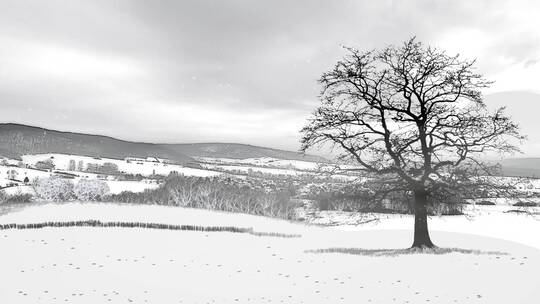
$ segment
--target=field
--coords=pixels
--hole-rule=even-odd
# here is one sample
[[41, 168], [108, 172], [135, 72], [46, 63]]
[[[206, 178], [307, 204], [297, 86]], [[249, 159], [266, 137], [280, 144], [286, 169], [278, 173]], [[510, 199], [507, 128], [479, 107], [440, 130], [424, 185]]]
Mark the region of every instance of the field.
[[[540, 227], [540, 221], [527, 215], [500, 212], [494, 215], [480, 210], [473, 220], [453, 217], [432, 218], [432, 238], [442, 248], [430, 253], [414, 254], [402, 249], [409, 246], [412, 238], [412, 218], [407, 216], [384, 218], [366, 225], [326, 227], [302, 224], [253, 216], [173, 207], [78, 203], [24, 205], [0, 216], [0, 224], [82, 220], [153, 222], [172, 224], [253, 228], [255, 232], [296, 234], [300, 237], [259, 236], [245, 233], [177, 231], [131, 228], [100, 228], [82, 227], [17, 230], [11, 229], [0, 231], [0, 267], [2, 274], [0, 281], [0, 293], [3, 303], [534, 303], [540, 294], [537, 277], [540, 266], [540, 246], [536, 232]], [[505, 232], [520, 235], [521, 244], [506, 240]], [[508, 223], [497, 228], [492, 222], [501, 220]]]
[[[433, 240], [440, 248], [427, 252], [411, 252], [413, 219], [412, 215], [346, 212], [335, 210], [303, 210], [311, 214], [301, 223], [248, 215], [168, 206], [78, 202], [46, 203], [35, 197], [30, 204], [0, 204], [0, 235], [1, 303], [287, 303], [534, 303], [540, 292], [537, 274], [540, 267], [540, 240], [535, 233], [540, 230], [538, 208], [516, 208], [511, 199], [491, 199], [496, 205], [466, 205], [466, 215], [432, 217], [429, 222]], [[160, 186], [162, 177], [174, 171], [186, 176], [207, 177], [224, 175], [248, 186], [268, 188], [295, 185], [301, 195], [314, 186], [329, 187], [359, 178], [353, 175], [320, 176], [321, 164], [296, 160], [280, 160], [266, 157], [245, 159], [199, 158], [198, 168], [162, 162], [132, 161], [59, 154], [23, 155], [23, 166], [12, 159], [0, 166], [1, 185], [15, 182], [6, 178], [15, 169], [19, 179], [51, 176], [55, 174], [72, 174], [75, 183], [84, 178], [105, 180], [112, 195], [124, 191], [139, 192]], [[115, 163], [120, 174], [107, 175], [69, 170], [71, 160], [85, 164]], [[37, 229], [10, 229], [7, 224], [46, 224], [51, 226], [74, 222], [99, 221], [103, 227], [49, 227]], [[537, 203], [538, 180], [530, 179], [521, 189], [527, 201]], [[47, 159], [54, 159], [55, 171], [36, 170], [32, 165]], [[232, 226], [237, 232], [220, 232], [175, 230], [181, 225], [230, 231]], [[19, 186], [3, 189], [9, 195], [25, 192], [32, 193], [32, 187], [19, 182]], [[131, 223], [176, 225], [159, 229], [124, 227]], [[129, 176], [142, 175], [140, 180], [122, 180]]]
[[[307, 161], [291, 160], [282, 160], [268, 157], [241, 159], [218, 158], [202, 157], [192, 164], [195, 168], [173, 163], [146, 161], [129, 161], [122, 159], [105, 158], [53, 153], [44, 154], [29, 154], [20, 156], [22, 161], [4, 158], [3, 163], [0, 167], [0, 189], [4, 188], [8, 194], [27, 193], [33, 193], [32, 189], [22, 182], [27, 177], [30, 182], [37, 178], [56, 176], [65, 177], [64, 175], [72, 176], [75, 183], [82, 179], [104, 179], [108, 185], [111, 194], [118, 194], [124, 191], [141, 192], [147, 189], [153, 189], [158, 186], [159, 178], [166, 176], [174, 172], [185, 176], [202, 177], [213, 177], [225, 175], [240, 179], [244, 179], [248, 176], [254, 177], [260, 180], [269, 179], [278, 179], [285, 180], [293, 177], [297, 180], [319, 178], [322, 164]], [[98, 174], [88, 171], [88, 165], [102, 165], [107, 163], [115, 165], [118, 171], [116, 174]], [[47, 160], [52, 162], [55, 168], [51, 170], [39, 170], [35, 168], [36, 163]], [[331, 177], [337, 181], [349, 181], [358, 177], [342, 174], [335, 174]], [[139, 176], [142, 180], [122, 180], [126, 175]], [[70, 169], [70, 162], [76, 163], [76, 170]], [[15, 172], [11, 179], [8, 178], [11, 171]], [[81, 163], [82, 171], [78, 167]]]
[[[148, 177], [152, 175], [167, 175], [173, 171], [187, 176], [208, 177], [219, 175], [221, 173], [213, 171], [186, 167], [180, 165], [148, 162], [127, 162], [124, 160], [105, 158], [97, 158], [76, 155], [58, 154], [39, 154], [35, 155], [22, 155], [22, 162], [24, 165], [33, 166], [36, 162], [54, 158], [55, 172], [72, 174], [76, 177], [73, 179], [75, 183], [82, 178], [94, 179], [98, 178], [98, 174], [91, 173], [83, 171], [72, 171], [68, 170], [70, 161], [81, 162], [86, 167], [89, 163], [98, 164], [111, 163], [117, 165], [122, 175], [127, 174], [140, 175], [147, 178], [145, 181], [125, 181], [119, 180], [114, 176], [107, 176], [106, 181], [109, 187], [111, 194], [117, 194], [123, 191], [137, 192], [141, 192], [147, 189], [152, 189], [158, 186], [156, 182]], [[37, 178], [48, 177], [56, 174], [55, 173], [31, 168], [23, 168], [15, 167], [19, 161], [6, 159], [6, 164], [0, 166], [0, 189], [11, 183], [18, 184], [19, 186], [5, 188], [6, 192], [10, 194], [15, 194], [19, 192], [26, 193], [32, 193], [32, 189], [23, 185], [22, 181], [26, 176], [31, 181]], [[16, 177], [19, 181], [10, 180], [6, 178], [7, 172], [12, 170], [16, 172]]]

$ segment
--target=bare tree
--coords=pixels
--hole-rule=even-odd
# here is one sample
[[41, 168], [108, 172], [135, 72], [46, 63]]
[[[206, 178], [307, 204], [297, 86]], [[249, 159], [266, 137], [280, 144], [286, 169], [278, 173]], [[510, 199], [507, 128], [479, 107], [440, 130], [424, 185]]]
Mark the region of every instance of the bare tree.
[[518, 151], [514, 141], [523, 139], [518, 130], [518, 126], [506, 115], [503, 107], [490, 114], [483, 102], [481, 90], [492, 84], [475, 71], [475, 61], [463, 60], [458, 55], [451, 56], [438, 49], [426, 46], [412, 38], [400, 46], [389, 46], [381, 50], [362, 51], [347, 47], [348, 55], [320, 78], [322, 86], [321, 103], [303, 129], [302, 150], [329, 144], [341, 152], [339, 159], [354, 160], [376, 186], [373, 197], [383, 198], [397, 192], [408, 194], [414, 202], [415, 223], [413, 248], [434, 247], [429, 235], [427, 221], [427, 207], [431, 201], [465, 191], [472, 192], [493, 188], [493, 179], [485, 178], [495, 173], [496, 167], [480, 161], [488, 153], [513, 152]]
[[76, 169], [76, 163], [74, 159], [70, 159], [69, 161], [68, 170], [71, 171], [75, 171]]

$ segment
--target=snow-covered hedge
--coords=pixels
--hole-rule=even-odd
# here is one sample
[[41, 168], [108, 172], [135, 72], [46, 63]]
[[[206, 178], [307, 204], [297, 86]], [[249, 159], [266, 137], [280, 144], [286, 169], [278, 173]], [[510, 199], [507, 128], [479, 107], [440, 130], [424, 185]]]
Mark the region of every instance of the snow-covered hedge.
[[68, 201], [74, 198], [74, 186], [73, 181], [54, 176], [44, 178], [37, 178], [33, 183], [35, 192], [38, 198], [49, 201]]
[[104, 181], [96, 179], [81, 179], [76, 185], [74, 189], [75, 196], [80, 200], [89, 201], [98, 201], [102, 200], [105, 196], [109, 194], [110, 190], [107, 183]]
[[69, 201], [75, 199], [86, 201], [99, 201], [109, 194], [110, 190], [106, 182], [95, 179], [81, 179], [75, 185], [71, 180], [55, 176], [44, 178], [38, 178], [33, 183], [36, 196], [40, 199], [48, 201]]

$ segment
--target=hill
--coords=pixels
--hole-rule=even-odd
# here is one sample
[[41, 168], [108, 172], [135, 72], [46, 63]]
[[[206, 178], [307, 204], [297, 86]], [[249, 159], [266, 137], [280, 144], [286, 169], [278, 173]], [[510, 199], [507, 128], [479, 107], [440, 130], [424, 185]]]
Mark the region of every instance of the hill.
[[0, 124], [0, 154], [8, 157], [17, 158], [24, 154], [57, 153], [81, 155], [97, 157], [117, 158], [121, 159], [127, 156], [143, 157], [150, 156], [155, 156], [170, 159], [182, 163], [191, 162], [191, 158], [177, 151], [170, 150], [165, 146], [157, 144], [132, 142], [121, 140], [105, 136], [56, 131], [37, 127], [15, 124]]
[[240, 159], [253, 158], [268, 157], [280, 159], [309, 161], [316, 162], [327, 162], [327, 160], [321, 157], [303, 154], [296, 152], [250, 145], [233, 143], [194, 143], [192, 144], [173, 144], [167, 146], [172, 150], [177, 151], [192, 157], [208, 157], [223, 158]]
[[503, 175], [508, 176], [535, 177], [540, 177], [540, 158], [511, 158], [497, 161], [501, 166]]
[[142, 157], [153, 156], [169, 159], [181, 163], [193, 162], [193, 157], [240, 158], [270, 157], [282, 159], [313, 161], [325, 161], [323, 158], [294, 152], [243, 144], [229, 143], [164, 144], [160, 144], [125, 141], [106, 136], [57, 131], [43, 128], [18, 124], [6, 123], [0, 125], [0, 155], [12, 158], [18, 158], [23, 154], [57, 153], [113, 158], [121, 159], [128, 156]]

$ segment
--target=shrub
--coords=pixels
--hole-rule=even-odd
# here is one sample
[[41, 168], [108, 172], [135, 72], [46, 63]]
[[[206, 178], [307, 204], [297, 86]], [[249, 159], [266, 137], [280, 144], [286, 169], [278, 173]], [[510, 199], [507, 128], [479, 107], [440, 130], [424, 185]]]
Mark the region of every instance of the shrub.
[[[338, 211], [353, 212], [374, 213], [397, 214], [414, 214], [414, 207], [412, 201], [405, 196], [395, 195], [387, 199], [379, 200], [374, 200], [360, 191], [356, 189], [348, 187], [338, 189], [334, 189], [327, 191], [320, 191], [310, 196], [310, 199], [314, 200], [319, 210], [324, 211]], [[429, 215], [459, 215], [463, 214], [463, 203], [459, 202], [443, 203], [435, 202], [427, 207], [427, 211]]]
[[4, 203], [7, 200], [8, 196], [4, 190], [0, 190], [0, 203]]
[[428, 206], [428, 214], [433, 215], [463, 215], [464, 213], [464, 204], [462, 203], [437, 203], [432, 206]]
[[33, 195], [29, 193], [16, 193], [18, 194], [8, 195], [6, 200], [4, 201], [7, 203], [28, 203], [32, 201]]
[[137, 175], [131, 174], [123, 174], [118, 177], [118, 180], [133, 181], [140, 181], [144, 179], [144, 178], [145, 177], [140, 174], [135, 174]]
[[102, 164], [89, 163], [88, 162], [86, 171], [89, 172], [99, 174], [113, 175], [117, 175], [120, 173], [118, 167], [115, 163], [106, 162]]
[[52, 159], [45, 159], [47, 160], [39, 161], [35, 164], [35, 166], [36, 168], [42, 170], [51, 170], [55, 168], [55, 167], [54, 163]]
[[539, 203], [531, 202], [530, 202], [526, 201], [528, 202], [518, 202], [514, 204], [513, 205], [513, 206], [522, 207], [535, 207], [540, 206], [540, 205]]
[[39, 178], [34, 181], [34, 189], [37, 196], [41, 199], [49, 201], [66, 201], [71, 200], [74, 196], [74, 186], [72, 181], [68, 180], [56, 176], [52, 176], [47, 178]]
[[96, 179], [81, 179], [74, 188], [74, 193], [77, 199], [87, 201], [98, 201], [102, 200], [105, 196], [109, 194], [109, 189], [108, 184], [104, 181]]
[[477, 205], [488, 205], [488, 206], [492, 205], [496, 205], [495, 203], [490, 201], [484, 200], [482, 201], [474, 203]]
[[111, 200], [120, 202], [167, 205], [244, 213], [283, 218], [293, 218], [296, 204], [291, 201], [290, 193], [285, 191], [254, 189], [248, 186], [235, 183], [234, 181], [215, 178], [188, 177], [176, 174], [171, 174], [166, 178], [165, 183], [158, 188], [140, 193], [134, 193], [124, 192], [110, 197]]

